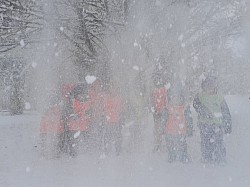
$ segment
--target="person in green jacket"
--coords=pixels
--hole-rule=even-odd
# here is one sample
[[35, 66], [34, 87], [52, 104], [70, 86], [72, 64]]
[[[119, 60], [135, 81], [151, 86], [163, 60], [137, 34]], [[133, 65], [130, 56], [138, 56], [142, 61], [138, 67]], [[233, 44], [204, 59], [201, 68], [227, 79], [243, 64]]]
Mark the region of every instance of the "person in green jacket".
[[226, 150], [223, 138], [223, 134], [230, 134], [232, 130], [232, 122], [230, 112], [226, 102], [223, 96], [217, 92], [217, 81], [216, 77], [208, 76], [202, 83], [202, 92], [196, 96], [194, 100], [193, 105], [195, 109], [198, 114], [198, 124], [200, 131], [201, 143], [202, 161], [205, 163], [226, 163]]

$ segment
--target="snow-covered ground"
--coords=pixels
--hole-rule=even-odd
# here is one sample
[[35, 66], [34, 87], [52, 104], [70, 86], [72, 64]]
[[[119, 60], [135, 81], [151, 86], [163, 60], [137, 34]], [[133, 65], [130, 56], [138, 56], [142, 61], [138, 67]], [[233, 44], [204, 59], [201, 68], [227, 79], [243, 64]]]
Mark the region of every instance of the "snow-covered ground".
[[[44, 159], [40, 156], [39, 147], [39, 127], [40, 115], [33, 113], [26, 113], [21, 116], [12, 116], [0, 115], [0, 187], [7, 187], [13, 186], [18, 187], [35, 187], [39, 186], [44, 187], [71, 187], [76, 186], [105, 187], [136, 186], [151, 187], [170, 186], [201, 187], [229, 186], [250, 187], [250, 148], [249, 144], [250, 140], [250, 128], [249, 124], [250, 118], [250, 101], [248, 97], [236, 96], [229, 96], [227, 99], [233, 118], [233, 133], [229, 137], [225, 137], [227, 148], [227, 154], [228, 162], [226, 166], [219, 166], [205, 165], [200, 162], [199, 135], [197, 127], [194, 137], [188, 139], [189, 147], [189, 151], [192, 156], [193, 162], [188, 164], [176, 163], [171, 164], [167, 162], [167, 156], [165, 152], [155, 154], [151, 153], [152, 147], [152, 118], [147, 119], [148, 123], [145, 133], [145, 139], [143, 148], [131, 153], [126, 151], [120, 156], [111, 156], [103, 158], [95, 154], [82, 154], [75, 158], [71, 158], [64, 156], [58, 159]], [[126, 141], [124, 146], [126, 147]]]

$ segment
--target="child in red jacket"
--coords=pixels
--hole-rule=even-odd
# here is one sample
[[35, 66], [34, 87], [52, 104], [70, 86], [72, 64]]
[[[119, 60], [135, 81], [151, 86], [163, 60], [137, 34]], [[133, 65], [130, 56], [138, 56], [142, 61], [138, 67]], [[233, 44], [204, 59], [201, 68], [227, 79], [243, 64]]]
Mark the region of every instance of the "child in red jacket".
[[190, 107], [186, 105], [185, 104], [184, 98], [181, 92], [177, 93], [171, 93], [171, 89], [169, 95], [169, 103], [167, 108], [166, 119], [166, 126], [165, 130], [166, 138], [168, 153], [168, 158], [169, 162], [172, 162], [176, 160], [183, 162], [188, 162], [191, 160], [190, 159], [187, 152], [187, 148], [186, 137], [188, 136], [192, 136], [193, 128], [193, 122], [191, 114]]

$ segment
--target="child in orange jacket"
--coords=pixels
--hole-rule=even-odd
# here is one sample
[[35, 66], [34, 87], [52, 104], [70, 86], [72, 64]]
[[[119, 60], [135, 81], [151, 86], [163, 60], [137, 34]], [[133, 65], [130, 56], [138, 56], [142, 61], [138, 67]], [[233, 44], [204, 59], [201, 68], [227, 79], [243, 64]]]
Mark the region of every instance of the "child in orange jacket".
[[166, 118], [166, 126], [165, 130], [166, 138], [168, 153], [168, 162], [172, 162], [176, 160], [183, 162], [189, 162], [190, 158], [187, 152], [187, 148], [186, 137], [188, 136], [192, 136], [193, 130], [193, 122], [191, 114], [190, 107], [186, 105], [185, 104], [184, 98], [181, 92], [177, 93], [171, 93], [171, 89], [169, 95], [169, 103], [167, 107]]

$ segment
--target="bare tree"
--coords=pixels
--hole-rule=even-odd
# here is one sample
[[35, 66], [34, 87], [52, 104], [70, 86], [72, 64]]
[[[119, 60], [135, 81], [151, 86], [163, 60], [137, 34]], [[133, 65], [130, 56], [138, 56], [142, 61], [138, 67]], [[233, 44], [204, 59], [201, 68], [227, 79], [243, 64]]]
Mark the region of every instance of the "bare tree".
[[35, 37], [42, 28], [42, 24], [43, 16], [41, 8], [36, 1], [30, 0], [1, 0], [0, 7], [0, 53], [8, 51], [15, 48], [19, 46], [23, 47], [29, 44], [29, 43], [36, 42], [36, 38]]
[[[124, 25], [120, 20], [114, 19], [115, 15], [118, 11], [116, 6], [111, 1], [103, 0], [89, 0], [85, 1], [81, 0], [55, 0], [54, 6], [56, 11], [57, 20], [57, 24], [56, 29], [59, 33], [59, 37], [67, 42], [67, 47], [71, 52], [73, 60], [77, 66], [82, 68], [81, 72], [82, 71], [88, 71], [97, 67], [100, 69], [104, 69], [108, 67], [108, 63], [109, 53], [105, 40], [106, 36], [117, 35], [117, 27], [120, 27]], [[119, 1], [120, 5], [122, 6], [123, 1]], [[115, 0], [114, 3], [118, 3]]]

